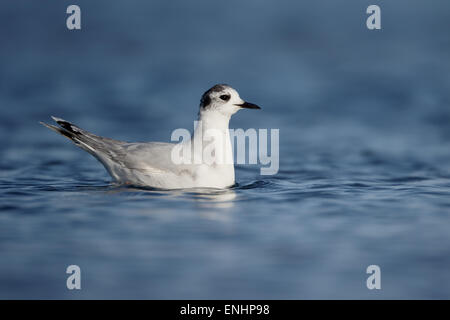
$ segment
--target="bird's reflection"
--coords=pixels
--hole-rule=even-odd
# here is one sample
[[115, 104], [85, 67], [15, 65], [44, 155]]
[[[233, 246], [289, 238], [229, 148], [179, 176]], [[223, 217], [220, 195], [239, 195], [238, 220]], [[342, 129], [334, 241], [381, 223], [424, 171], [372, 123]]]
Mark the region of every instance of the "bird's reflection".
[[199, 214], [205, 218], [210, 220], [214, 220], [224, 222], [231, 222], [231, 210], [234, 206], [237, 195], [235, 191], [230, 189], [222, 190], [208, 190], [204, 189], [202, 190], [196, 190], [196, 192], [189, 192], [189, 194], [196, 204], [199, 210]]
[[[184, 200], [193, 202], [200, 215], [208, 219], [222, 221], [229, 221], [230, 217], [228, 213], [234, 207], [237, 197], [237, 193], [232, 189], [193, 188], [191, 189], [166, 190], [150, 188], [145, 188], [126, 186], [118, 186], [107, 191], [111, 194], [127, 192], [125, 193], [134, 193], [160, 199], [175, 200], [181, 201]], [[161, 211], [160, 207], [157, 211]], [[176, 210], [177, 206], [173, 208]]]
[[221, 190], [213, 189], [196, 189], [185, 193], [193, 198], [192, 199], [196, 201], [200, 207], [223, 208], [232, 208], [234, 205], [234, 201], [237, 197], [235, 191], [230, 189]]

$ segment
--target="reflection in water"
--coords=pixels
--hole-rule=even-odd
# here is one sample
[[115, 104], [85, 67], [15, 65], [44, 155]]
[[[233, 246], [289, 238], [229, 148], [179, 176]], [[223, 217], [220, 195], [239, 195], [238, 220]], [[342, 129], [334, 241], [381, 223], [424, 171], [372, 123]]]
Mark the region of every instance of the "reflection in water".
[[225, 190], [210, 192], [204, 192], [196, 194], [194, 198], [199, 208], [206, 209], [210, 210], [201, 210], [200, 213], [202, 216], [210, 220], [220, 221], [225, 222], [230, 222], [231, 218], [230, 211], [235, 205], [235, 200], [237, 196], [235, 191], [230, 189]]
[[234, 199], [236, 199], [236, 191], [229, 189], [221, 190], [203, 189], [201, 190], [196, 190], [193, 192], [191, 191], [186, 194], [190, 195], [197, 202], [200, 207], [205, 208], [232, 208], [234, 205]]
[[[237, 196], [236, 192], [232, 189], [193, 188], [189, 189], [167, 190], [142, 187], [118, 186], [107, 189], [106, 193], [111, 194], [128, 194], [134, 197], [136, 194], [145, 195], [145, 198], [151, 197], [152, 198], [159, 199], [163, 198], [181, 201], [186, 201], [186, 203], [194, 203], [195, 207], [199, 209], [199, 214], [208, 219], [222, 221], [229, 221], [229, 216], [225, 214], [234, 207]], [[157, 209], [153, 208], [144, 210], [141, 208], [138, 210], [139, 214], [151, 215], [164, 213], [164, 210]]]

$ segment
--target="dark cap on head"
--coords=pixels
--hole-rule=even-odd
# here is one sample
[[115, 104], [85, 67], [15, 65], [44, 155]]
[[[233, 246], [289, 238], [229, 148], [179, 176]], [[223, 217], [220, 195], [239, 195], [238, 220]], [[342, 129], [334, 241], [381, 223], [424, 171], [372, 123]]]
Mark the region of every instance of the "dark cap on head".
[[215, 85], [204, 93], [201, 98], [200, 103], [200, 107], [204, 107], [210, 104], [211, 102], [210, 94], [214, 92], [220, 92], [224, 90], [228, 87], [230, 87], [226, 84], [217, 84]]

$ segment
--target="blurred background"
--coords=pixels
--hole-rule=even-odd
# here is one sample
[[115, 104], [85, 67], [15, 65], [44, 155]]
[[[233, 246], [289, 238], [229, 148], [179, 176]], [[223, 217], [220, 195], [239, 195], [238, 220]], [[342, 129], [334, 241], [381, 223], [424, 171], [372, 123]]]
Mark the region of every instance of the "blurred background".
[[[442, 0], [347, 1], [234, 1], [135, 1], [83, 1], [17, 0], [0, 2], [0, 298], [99, 298], [220, 299], [403, 298], [448, 299], [450, 295], [450, 2]], [[258, 166], [238, 166], [236, 173], [237, 186], [229, 190], [206, 193], [183, 191], [170, 192], [116, 187], [110, 184], [109, 175], [95, 159], [37, 123], [55, 114], [97, 134], [127, 141], [169, 141], [173, 128], [192, 128], [202, 93], [216, 83], [227, 83], [236, 88], [244, 99], [262, 105], [262, 111], [241, 111], [232, 119], [231, 128], [280, 128], [280, 172], [273, 176], [260, 176]], [[82, 272], [82, 291], [69, 291], [66, 287], [66, 266], [78, 264]], [[72, 4], [80, 5], [82, 30], [71, 31], [66, 28], [66, 8]], [[381, 266], [382, 290], [366, 289], [366, 267], [372, 264]], [[373, 3], [381, 6], [381, 30], [366, 29], [366, 8]]]

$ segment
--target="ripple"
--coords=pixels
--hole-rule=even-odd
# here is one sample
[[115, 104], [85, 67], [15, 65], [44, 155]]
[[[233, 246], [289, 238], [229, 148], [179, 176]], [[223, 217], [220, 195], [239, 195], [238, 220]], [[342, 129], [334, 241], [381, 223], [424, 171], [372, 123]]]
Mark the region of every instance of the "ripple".
[[400, 183], [417, 182], [425, 181], [430, 179], [429, 177], [417, 176], [406, 176], [402, 177], [397, 177], [383, 180], [386, 182]]
[[264, 189], [268, 188], [273, 185], [275, 185], [271, 182], [266, 180], [256, 180], [248, 183], [240, 184], [238, 182], [234, 188], [238, 190], [258, 189]]

